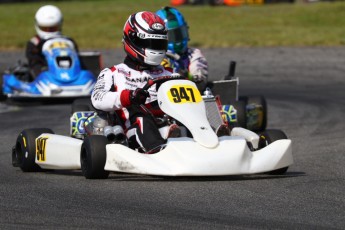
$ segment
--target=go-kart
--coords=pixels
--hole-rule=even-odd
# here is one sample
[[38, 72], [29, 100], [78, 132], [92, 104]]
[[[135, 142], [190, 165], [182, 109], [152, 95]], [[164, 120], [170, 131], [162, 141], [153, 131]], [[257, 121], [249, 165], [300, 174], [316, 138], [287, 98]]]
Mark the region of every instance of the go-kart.
[[[90, 95], [96, 81], [96, 78], [93, 72], [94, 69], [88, 70], [85, 69], [85, 62], [82, 62], [83, 57], [87, 58], [84, 60], [90, 60], [89, 56], [91, 52], [85, 52], [80, 55], [76, 51], [72, 42], [64, 38], [54, 38], [46, 41], [43, 46], [42, 51], [45, 57], [48, 66], [47, 70], [43, 71], [34, 79], [30, 73], [30, 69], [26, 65], [19, 62], [18, 65], [7, 70], [2, 77], [2, 93], [8, 97], [13, 99], [20, 98], [48, 98], [81, 97]], [[95, 51], [93, 56], [98, 56], [98, 63], [100, 60], [100, 56]]]
[[[109, 171], [162, 176], [211, 176], [234, 175], [264, 173], [283, 174], [293, 162], [291, 142], [281, 130], [267, 130], [259, 135], [249, 130], [239, 127], [232, 128], [231, 135], [217, 136], [214, 127], [216, 120], [223, 121], [217, 107], [211, 111], [207, 111], [204, 100], [195, 84], [188, 80], [173, 79], [169, 76], [150, 80], [144, 88], [147, 89], [156, 83], [160, 84], [157, 95], [158, 105], [170, 118], [176, 120], [189, 131], [189, 135], [175, 138], [168, 138], [165, 148], [155, 154], [146, 154], [130, 148], [125, 142], [117, 143], [113, 138], [108, 139], [105, 133], [98, 135], [83, 135], [77, 136], [71, 132], [72, 137], [54, 134], [52, 130], [43, 128], [23, 130], [19, 135], [12, 152], [12, 161], [13, 165], [21, 168], [24, 172], [45, 169], [82, 170], [82, 174], [87, 178], [108, 178]], [[75, 116], [81, 121], [73, 124], [78, 128], [85, 127], [85, 122], [93, 116], [92, 111], [80, 111], [73, 114], [71, 120], [72, 124]], [[210, 122], [209, 116], [219, 116]]]

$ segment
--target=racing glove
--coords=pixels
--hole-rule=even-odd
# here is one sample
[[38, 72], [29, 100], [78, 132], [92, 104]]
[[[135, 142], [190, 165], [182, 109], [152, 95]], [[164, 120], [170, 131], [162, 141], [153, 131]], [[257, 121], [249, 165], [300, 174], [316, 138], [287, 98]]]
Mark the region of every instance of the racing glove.
[[208, 67], [206, 61], [205, 63], [202, 59], [198, 59], [195, 61], [190, 63], [188, 77], [191, 80], [197, 83], [203, 82], [207, 82], [208, 72]]
[[195, 74], [189, 73], [188, 74], [188, 79], [196, 83], [205, 82], [207, 81], [207, 73], [206, 73], [202, 70], [201, 69], [195, 72], [193, 73]]
[[132, 105], [136, 105], [145, 104], [147, 97], [149, 97], [149, 92], [146, 90], [139, 88], [135, 89], [137, 90], [124, 90], [121, 92], [120, 99], [121, 103], [123, 107], [127, 107]]

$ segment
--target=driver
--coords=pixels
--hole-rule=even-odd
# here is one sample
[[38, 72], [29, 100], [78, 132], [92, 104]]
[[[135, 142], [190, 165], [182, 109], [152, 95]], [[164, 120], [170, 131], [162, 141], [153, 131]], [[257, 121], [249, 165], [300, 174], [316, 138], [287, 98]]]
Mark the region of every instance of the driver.
[[155, 13], [163, 19], [168, 30], [168, 47], [167, 58], [164, 59], [162, 65], [171, 67], [174, 71], [179, 73], [189, 79], [195, 82], [201, 92], [205, 90], [207, 82], [208, 76], [208, 65], [207, 61], [205, 57], [202, 53], [200, 49], [188, 47], [189, 36], [188, 29], [188, 25], [183, 16], [176, 8], [166, 6]]
[[[123, 28], [123, 37], [122, 41], [126, 55], [123, 63], [112, 66], [101, 71], [98, 78], [91, 96], [92, 105], [98, 110], [99, 117], [101, 117], [101, 111], [105, 111], [107, 115], [115, 111], [116, 116], [120, 121], [125, 129], [130, 148], [137, 149], [146, 153], [153, 153], [161, 150], [165, 145], [167, 137], [162, 137], [154, 118], [151, 114], [139, 105], [146, 104], [145, 108], [150, 108], [157, 98], [157, 90], [155, 84], [147, 90], [142, 89], [149, 79], [172, 75], [171, 69], [167, 69], [160, 65], [166, 54], [167, 46], [167, 31], [162, 19], [152, 12], [143, 11], [130, 15]], [[175, 137], [180, 135], [179, 127], [175, 124], [171, 125], [167, 136], [171, 137]], [[107, 120], [108, 124], [111, 124], [111, 120]], [[156, 116], [160, 111], [156, 111]]]
[[61, 32], [62, 28], [63, 21], [63, 17], [61, 11], [56, 6], [50, 5], [46, 5], [39, 8], [35, 15], [35, 25], [36, 35], [30, 39], [27, 43], [26, 50], [26, 56], [28, 60], [28, 63], [32, 77], [35, 78], [43, 71], [47, 69], [47, 64], [44, 56], [42, 52], [42, 48], [44, 43], [49, 39], [59, 37], [63, 37], [69, 40], [74, 44], [74, 48], [78, 51], [77, 45], [73, 39], [63, 36]]

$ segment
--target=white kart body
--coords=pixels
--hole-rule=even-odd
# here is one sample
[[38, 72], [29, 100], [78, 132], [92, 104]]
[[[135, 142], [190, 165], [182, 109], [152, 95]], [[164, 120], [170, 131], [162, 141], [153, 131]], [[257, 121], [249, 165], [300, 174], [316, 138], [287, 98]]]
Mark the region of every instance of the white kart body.
[[[258, 146], [259, 135], [242, 128], [234, 128], [229, 136], [218, 137], [210, 126], [206, 116], [205, 105], [195, 84], [186, 80], [172, 80], [162, 84], [158, 92], [158, 102], [162, 110], [169, 115], [177, 119], [189, 129], [193, 137], [169, 138], [166, 147], [160, 152], [153, 154], [143, 154], [119, 144], [107, 144], [106, 149], [106, 160], [104, 170], [109, 171], [123, 172], [130, 173], [169, 176], [210, 176], [229, 175], [252, 174], [266, 172], [287, 167], [293, 163], [291, 144], [290, 139], [278, 140], [259, 150], [251, 151], [246, 143], [250, 141], [254, 148]], [[44, 142], [41, 153], [44, 157], [36, 157], [36, 162], [41, 168], [50, 169], [81, 169], [80, 152], [83, 141], [78, 139], [54, 134], [42, 134], [37, 140], [41, 138]]]

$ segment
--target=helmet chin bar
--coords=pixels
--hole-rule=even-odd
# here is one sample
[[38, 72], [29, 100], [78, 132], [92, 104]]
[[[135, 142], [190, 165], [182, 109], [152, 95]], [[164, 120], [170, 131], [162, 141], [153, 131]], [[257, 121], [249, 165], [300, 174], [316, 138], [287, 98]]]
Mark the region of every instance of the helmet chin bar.
[[38, 35], [41, 39], [46, 39], [44, 40], [59, 36], [61, 35], [61, 31], [51, 32], [47, 32], [43, 31], [36, 25], [35, 24], [35, 28]]
[[157, 50], [147, 49], [146, 47], [145, 52], [144, 62], [149, 65], [155, 66], [160, 65], [166, 54], [166, 51], [164, 50]]

